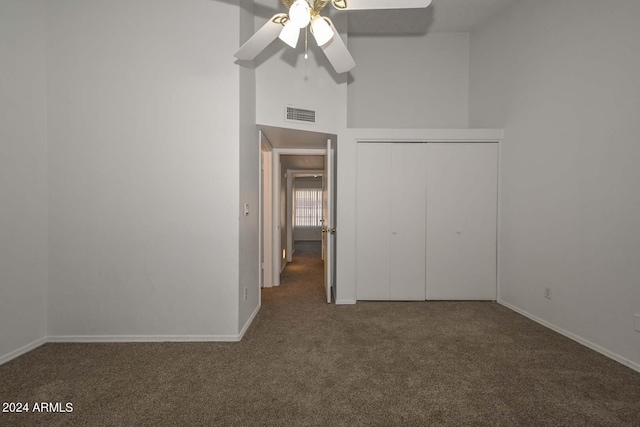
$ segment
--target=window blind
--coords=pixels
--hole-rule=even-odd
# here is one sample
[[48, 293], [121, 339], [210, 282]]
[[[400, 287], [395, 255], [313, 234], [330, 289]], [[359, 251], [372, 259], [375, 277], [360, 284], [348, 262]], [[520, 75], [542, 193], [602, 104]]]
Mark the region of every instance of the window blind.
[[321, 226], [322, 212], [322, 189], [297, 189], [295, 192], [295, 215], [294, 222], [296, 227], [316, 227]]

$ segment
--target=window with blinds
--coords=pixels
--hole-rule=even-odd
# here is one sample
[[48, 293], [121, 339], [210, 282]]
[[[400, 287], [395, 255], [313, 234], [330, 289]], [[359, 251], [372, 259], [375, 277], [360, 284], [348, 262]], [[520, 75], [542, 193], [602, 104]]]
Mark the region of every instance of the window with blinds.
[[294, 223], [296, 227], [317, 227], [321, 226], [322, 214], [322, 203], [323, 195], [321, 189], [297, 189], [295, 192], [295, 214]]

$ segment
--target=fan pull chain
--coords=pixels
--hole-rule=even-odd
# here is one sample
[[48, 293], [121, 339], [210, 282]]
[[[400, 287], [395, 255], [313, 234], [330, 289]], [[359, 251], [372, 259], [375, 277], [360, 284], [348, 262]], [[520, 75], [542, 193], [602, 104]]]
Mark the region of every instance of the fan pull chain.
[[308, 25], [305, 29], [305, 53], [304, 58], [307, 59], [308, 59], [308, 27], [309, 29]]

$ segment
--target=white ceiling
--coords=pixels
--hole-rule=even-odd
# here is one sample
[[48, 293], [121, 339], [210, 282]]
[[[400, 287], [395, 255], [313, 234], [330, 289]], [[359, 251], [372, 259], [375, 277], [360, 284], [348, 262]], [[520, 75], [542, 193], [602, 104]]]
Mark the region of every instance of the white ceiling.
[[328, 139], [337, 137], [334, 135], [310, 131], [306, 131], [259, 125], [259, 127], [274, 148], [294, 148], [317, 149], [326, 149]]
[[[353, 34], [423, 34], [427, 32], [469, 32], [474, 30], [490, 17], [500, 12], [506, 7], [519, 0], [433, 0], [432, 4], [426, 9], [385, 10], [340, 12], [328, 5], [322, 15], [341, 13], [348, 13], [348, 33]], [[264, 22], [276, 13], [287, 11], [279, 0], [255, 0], [255, 7], [254, 12], [258, 18], [257, 24]], [[237, 0], [217, 0], [228, 2]]]
[[324, 156], [314, 155], [283, 155], [280, 157], [282, 164], [282, 168], [286, 170], [309, 170], [320, 171], [324, 170]]
[[348, 33], [353, 34], [423, 34], [427, 32], [471, 32], [492, 16], [500, 12], [506, 7], [519, 0], [433, 0], [432, 5], [425, 9], [358, 11], [348, 12]]
[[520, 0], [434, 0], [432, 7], [434, 12], [434, 20], [430, 31], [439, 32], [469, 32], [474, 30], [480, 26], [489, 18], [499, 13], [512, 4]]

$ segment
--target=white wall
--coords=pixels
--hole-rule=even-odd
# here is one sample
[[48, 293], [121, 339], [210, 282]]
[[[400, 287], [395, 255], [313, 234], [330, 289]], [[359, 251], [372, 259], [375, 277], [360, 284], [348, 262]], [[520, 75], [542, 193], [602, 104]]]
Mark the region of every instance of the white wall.
[[[256, 114], [256, 98], [255, 71], [249, 68], [239, 67], [240, 77], [239, 92], [240, 140], [239, 148], [240, 152], [240, 204], [239, 208], [240, 225], [239, 232], [240, 236], [239, 245], [239, 321], [238, 326], [241, 331], [248, 326], [252, 316], [258, 308], [260, 303], [259, 272], [260, 258], [259, 247], [259, 198], [260, 142], [255, 120]], [[246, 40], [254, 34], [253, 0], [240, 0], [240, 17], [239, 21], [240, 35], [239, 46]], [[249, 215], [244, 215], [244, 203], [249, 204]], [[244, 299], [244, 291], [247, 287], [247, 300]]]
[[[542, 0], [534, 2], [522, 1], [471, 36], [471, 126], [505, 126], [505, 139], [502, 149], [502, 162], [500, 297], [502, 301], [596, 346], [605, 352], [640, 369], [640, 333], [634, 331], [634, 313], [640, 313], [640, 190], [639, 146], [640, 124], [640, 57], [638, 53], [640, 1], [612, 0], [606, 4], [593, 0]], [[544, 286], [552, 289], [552, 300], [544, 299]]]
[[[247, 317], [238, 313], [239, 253], [239, 165], [252, 162], [249, 154], [239, 158], [240, 73], [232, 58], [239, 40], [239, 10], [236, 4], [205, 0], [176, 1], [172, 0], [59, 0], [47, 3], [48, 32], [47, 37], [49, 132], [49, 334], [55, 336], [199, 336], [216, 338], [237, 335], [239, 318]], [[245, 224], [242, 233], [249, 233], [254, 224]], [[250, 202], [255, 196], [244, 193]], [[251, 173], [242, 179], [253, 180]]]
[[353, 128], [467, 128], [468, 123], [469, 45], [469, 35], [465, 33], [436, 33], [418, 36], [367, 36], [353, 35], [349, 37], [349, 46], [357, 65], [351, 72], [352, 78], [348, 86], [348, 127]]
[[46, 336], [47, 232], [46, 202], [47, 194], [46, 79], [44, 44], [44, 2], [36, 0], [14, 1], [1, 0], [0, 5], [0, 56], [2, 63], [0, 67], [0, 363], [18, 355], [36, 345]]
[[[256, 70], [257, 94], [257, 123], [266, 125], [317, 132], [336, 133], [336, 113], [334, 108], [336, 96], [337, 86], [331, 75], [331, 71], [321, 65], [324, 60], [322, 51], [316, 48], [312, 49], [307, 60], [304, 60], [302, 51], [294, 51], [278, 39], [268, 48], [264, 55], [273, 52], [273, 56], [264, 61]], [[316, 124], [295, 123], [285, 120], [285, 109], [287, 105], [316, 111]], [[295, 57], [291, 61], [282, 58]]]

